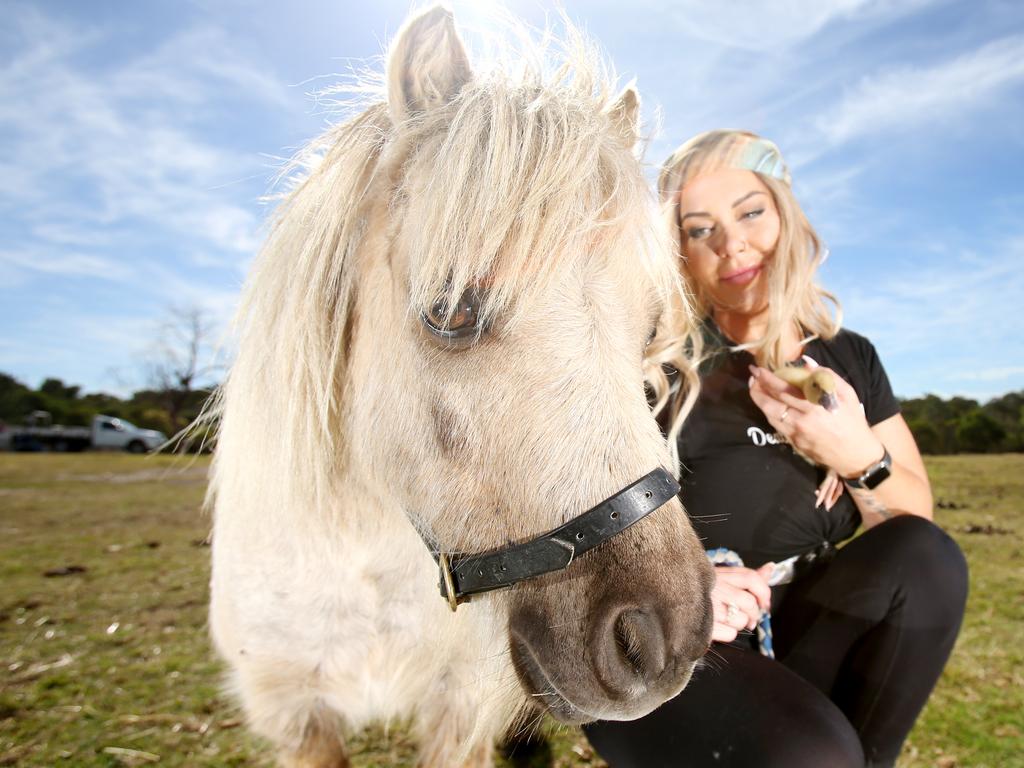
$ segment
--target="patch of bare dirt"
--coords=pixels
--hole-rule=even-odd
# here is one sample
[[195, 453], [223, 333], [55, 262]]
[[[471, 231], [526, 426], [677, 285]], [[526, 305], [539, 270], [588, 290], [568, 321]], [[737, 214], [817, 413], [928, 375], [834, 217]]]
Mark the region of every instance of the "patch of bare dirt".
[[63, 474], [58, 476], [58, 481], [69, 482], [90, 482], [120, 484], [160, 482], [172, 484], [192, 485], [204, 483], [208, 480], [208, 469], [204, 466], [192, 466], [179, 469], [173, 468], [158, 468], [146, 469], [125, 473], [119, 473], [109, 472], [97, 474]]

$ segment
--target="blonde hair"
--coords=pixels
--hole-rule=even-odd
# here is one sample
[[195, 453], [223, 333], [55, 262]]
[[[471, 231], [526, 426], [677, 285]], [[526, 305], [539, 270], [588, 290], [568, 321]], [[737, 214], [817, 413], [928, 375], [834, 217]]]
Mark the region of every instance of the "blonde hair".
[[[806, 341], [818, 337], [829, 341], [840, 329], [841, 308], [835, 296], [813, 282], [816, 271], [824, 259], [825, 249], [791, 190], [788, 171], [777, 146], [748, 131], [712, 130], [695, 136], [682, 145], [663, 163], [658, 182], [664, 224], [683, 263], [683, 235], [679, 222], [679, 193], [688, 182], [697, 176], [721, 168], [742, 168], [755, 172], [771, 194], [779, 213], [780, 233], [768, 271], [768, 323], [763, 337], [733, 348], [749, 350], [764, 366], [777, 367], [785, 362], [783, 345], [787, 328], [795, 322]], [[687, 352], [681, 391], [696, 386], [698, 368], [704, 357], [704, 321], [689, 325], [676, 327], [673, 334]], [[709, 318], [712, 307], [684, 267], [679, 271], [691, 297], [698, 318]], [[695, 395], [684, 393], [675, 398], [670, 419], [674, 434], [678, 434], [682, 419]]]

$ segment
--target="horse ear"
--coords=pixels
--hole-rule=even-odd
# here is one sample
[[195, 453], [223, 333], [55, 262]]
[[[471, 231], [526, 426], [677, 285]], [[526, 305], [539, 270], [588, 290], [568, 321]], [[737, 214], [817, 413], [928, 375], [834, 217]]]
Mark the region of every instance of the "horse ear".
[[394, 121], [398, 123], [415, 113], [442, 106], [452, 101], [472, 78], [468, 57], [456, 30], [452, 13], [445, 7], [437, 6], [409, 20], [399, 32], [391, 48], [388, 66], [388, 95], [390, 111]]
[[608, 110], [608, 115], [613, 127], [618, 133], [627, 147], [633, 147], [638, 139], [639, 131], [639, 117], [640, 97], [633, 81], [628, 84]]

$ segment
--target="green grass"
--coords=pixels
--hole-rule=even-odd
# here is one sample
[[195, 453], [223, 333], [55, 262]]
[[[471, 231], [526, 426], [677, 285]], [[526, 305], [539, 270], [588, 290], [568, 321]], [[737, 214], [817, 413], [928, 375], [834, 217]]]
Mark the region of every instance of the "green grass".
[[[207, 637], [206, 612], [209, 550], [203, 544], [210, 523], [201, 510], [206, 462], [160, 457], [143, 459], [117, 454], [45, 455], [0, 454], [0, 766], [109, 766], [159, 764], [163, 766], [272, 766], [269, 747], [246, 732], [239, 712], [220, 692], [221, 665], [214, 659]], [[899, 766], [923, 766], [1024, 766], [1024, 607], [1021, 534], [1024, 527], [1024, 455], [940, 457], [928, 461], [937, 500], [949, 508], [936, 510], [937, 521], [953, 534], [966, 552], [971, 569], [971, 593], [966, 621], [951, 662], [909, 740]], [[352, 744], [355, 768], [413, 765], [414, 747], [401, 728], [362, 734]], [[552, 757], [532, 760], [531, 768], [601, 766], [577, 730], [548, 726]], [[46, 577], [44, 571], [80, 565], [82, 572]]]
[[930, 457], [927, 463], [937, 507], [935, 520], [952, 534], [966, 554], [970, 570], [970, 592], [965, 620], [951, 660], [905, 747], [902, 766], [1024, 766], [1024, 647], [1021, 636], [1024, 625], [1024, 454], [984, 456]]

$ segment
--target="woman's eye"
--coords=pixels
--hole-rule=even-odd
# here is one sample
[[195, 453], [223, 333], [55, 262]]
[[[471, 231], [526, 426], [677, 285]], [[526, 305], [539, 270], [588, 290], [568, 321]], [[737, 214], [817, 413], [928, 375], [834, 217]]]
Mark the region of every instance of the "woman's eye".
[[435, 335], [447, 341], [469, 338], [480, 333], [479, 322], [480, 322], [479, 311], [480, 299], [475, 289], [471, 287], [466, 290], [458, 300], [454, 308], [450, 308], [448, 298], [440, 299], [424, 312], [422, 318], [424, 325]]
[[758, 217], [763, 214], [765, 209], [762, 208], [750, 211], [742, 215], [742, 219], [753, 219]]
[[687, 237], [691, 240], [698, 240], [706, 238], [712, 231], [712, 227], [696, 227], [687, 230]]

